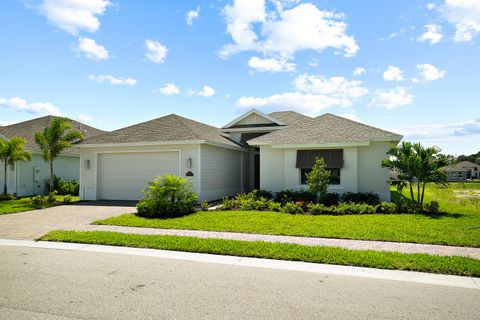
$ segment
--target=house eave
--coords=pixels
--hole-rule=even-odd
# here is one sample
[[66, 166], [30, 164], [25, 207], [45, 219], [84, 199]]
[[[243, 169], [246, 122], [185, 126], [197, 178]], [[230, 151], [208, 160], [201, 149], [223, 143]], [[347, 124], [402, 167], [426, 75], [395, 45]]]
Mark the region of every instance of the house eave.
[[247, 150], [239, 146], [229, 145], [207, 140], [183, 140], [177, 141], [162, 141], [144, 142], [122, 143], [107, 143], [85, 144], [81, 144], [77, 146], [81, 149], [95, 148], [128, 147], [134, 147], [157, 146], [185, 145], [192, 145], [205, 144], [212, 145], [224, 148], [236, 150]]

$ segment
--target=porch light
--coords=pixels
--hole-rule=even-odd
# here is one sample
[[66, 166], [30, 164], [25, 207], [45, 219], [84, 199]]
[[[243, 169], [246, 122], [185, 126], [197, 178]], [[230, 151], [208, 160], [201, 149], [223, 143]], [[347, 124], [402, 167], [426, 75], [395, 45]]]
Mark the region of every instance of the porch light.
[[188, 168], [191, 168], [192, 166], [192, 158], [190, 157], [186, 159], [186, 164]]

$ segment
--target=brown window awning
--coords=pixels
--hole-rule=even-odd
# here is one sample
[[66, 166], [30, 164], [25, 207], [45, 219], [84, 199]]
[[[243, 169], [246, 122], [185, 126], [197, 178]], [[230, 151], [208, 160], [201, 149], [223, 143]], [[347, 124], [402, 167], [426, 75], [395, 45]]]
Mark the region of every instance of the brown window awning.
[[343, 149], [330, 149], [328, 150], [297, 150], [296, 168], [306, 169], [311, 168], [314, 166], [317, 157], [323, 158], [327, 167], [332, 169], [335, 168], [343, 168]]

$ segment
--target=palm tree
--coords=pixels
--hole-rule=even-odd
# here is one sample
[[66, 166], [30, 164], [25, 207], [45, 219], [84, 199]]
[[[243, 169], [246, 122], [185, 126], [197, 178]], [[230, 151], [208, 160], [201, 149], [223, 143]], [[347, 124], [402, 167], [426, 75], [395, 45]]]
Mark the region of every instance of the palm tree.
[[[436, 147], [424, 147], [419, 143], [413, 144], [410, 142], [402, 142], [401, 144], [390, 149], [387, 153], [390, 157], [381, 162], [381, 166], [398, 171], [398, 178], [397, 187], [400, 190], [407, 185], [409, 186], [411, 200], [421, 206], [423, 205], [426, 184], [430, 182], [447, 186], [447, 174], [441, 169], [445, 166], [449, 165], [452, 161], [448, 157], [440, 153], [440, 149]], [[417, 197], [415, 200], [414, 191], [415, 184], [417, 189]]]
[[54, 170], [53, 163], [55, 158], [65, 149], [71, 147], [72, 143], [83, 141], [83, 135], [80, 131], [72, 129], [71, 121], [66, 118], [54, 118], [46, 128], [44, 128], [43, 132], [35, 132], [35, 141], [39, 146], [42, 152], [42, 157], [50, 166], [50, 192], [54, 191]]
[[7, 196], [7, 171], [8, 165], [14, 165], [18, 161], [24, 161], [31, 160], [31, 153], [25, 149], [26, 139], [19, 137], [13, 137], [7, 141], [0, 138], [0, 162], [4, 162], [4, 185], [3, 194]]

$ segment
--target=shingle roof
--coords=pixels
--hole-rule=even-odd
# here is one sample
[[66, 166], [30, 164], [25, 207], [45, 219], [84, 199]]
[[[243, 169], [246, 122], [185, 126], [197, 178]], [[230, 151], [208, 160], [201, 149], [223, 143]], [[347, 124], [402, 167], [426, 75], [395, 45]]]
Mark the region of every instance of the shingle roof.
[[[34, 137], [35, 133], [41, 131], [49, 125], [54, 116], [45, 116], [38, 118], [6, 126], [0, 127], [0, 134], [8, 138], [16, 136], [22, 137], [27, 140], [26, 149], [32, 152], [42, 152], [35, 142]], [[101, 134], [106, 132], [95, 128], [71, 119], [72, 127], [82, 132], [86, 138]], [[79, 154], [79, 150], [76, 148], [69, 148], [64, 150], [63, 154]]]
[[82, 144], [99, 144], [122, 143], [149, 142], [183, 141], [188, 140], [205, 140], [230, 146], [234, 146], [238, 147], [239, 145], [229, 139], [228, 135], [222, 133], [218, 128], [188, 119], [174, 114], [172, 114], [162, 117], [138, 124], [123, 128], [110, 132], [87, 139]]
[[300, 125], [308, 121], [314, 120], [314, 118], [292, 111], [282, 111], [280, 112], [273, 112], [269, 114], [271, 116], [283, 122], [288, 125]]
[[480, 169], [480, 165], [478, 165], [475, 163], [468, 161], [461, 161], [461, 162], [444, 167], [443, 168], [444, 171], [468, 171], [475, 167]]
[[[264, 144], [330, 144], [353, 143], [361, 143], [370, 141], [371, 139], [380, 138], [390, 139], [394, 141], [400, 140], [401, 136], [397, 134], [347, 119], [342, 117], [328, 113], [309, 120], [296, 122], [284, 129], [273, 132], [248, 141], [249, 145]], [[300, 116], [295, 116], [295, 120], [300, 120]]]

